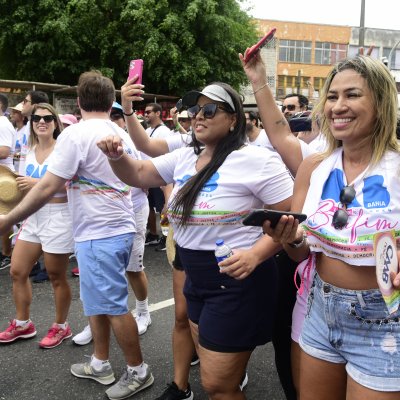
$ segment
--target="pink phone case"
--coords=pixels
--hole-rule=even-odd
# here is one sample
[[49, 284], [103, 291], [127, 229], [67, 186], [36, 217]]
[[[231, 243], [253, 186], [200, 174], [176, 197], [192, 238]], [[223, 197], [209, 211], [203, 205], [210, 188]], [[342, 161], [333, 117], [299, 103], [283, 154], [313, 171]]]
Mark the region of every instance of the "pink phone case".
[[138, 75], [138, 78], [135, 83], [138, 84], [142, 84], [143, 63], [143, 59], [138, 59], [134, 60], [131, 60], [129, 65], [129, 69], [128, 80], [132, 79], [135, 75]]

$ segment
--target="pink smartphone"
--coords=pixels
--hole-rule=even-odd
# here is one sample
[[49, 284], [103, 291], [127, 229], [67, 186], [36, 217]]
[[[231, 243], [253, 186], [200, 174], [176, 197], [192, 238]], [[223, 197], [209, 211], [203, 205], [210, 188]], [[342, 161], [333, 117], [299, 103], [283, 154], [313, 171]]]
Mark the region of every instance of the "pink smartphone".
[[272, 28], [260, 41], [251, 47], [244, 60], [245, 64], [246, 63], [252, 58], [253, 58], [260, 49], [262, 47], [272, 40], [276, 31], [276, 28]]
[[128, 80], [132, 79], [135, 75], [138, 75], [138, 78], [135, 83], [138, 84], [142, 84], [143, 63], [143, 59], [138, 59], [134, 60], [131, 60], [129, 65], [129, 69]]

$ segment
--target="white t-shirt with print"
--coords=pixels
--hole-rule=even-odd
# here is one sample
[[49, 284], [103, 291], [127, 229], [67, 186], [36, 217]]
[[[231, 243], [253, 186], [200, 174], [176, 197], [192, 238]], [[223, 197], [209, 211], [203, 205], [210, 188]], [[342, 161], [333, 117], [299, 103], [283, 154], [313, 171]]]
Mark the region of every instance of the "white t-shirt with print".
[[[165, 125], [163, 124], [155, 128], [150, 127], [146, 129], [147, 134], [152, 138], [157, 138], [166, 139], [171, 137], [175, 137], [175, 135], [172, 135], [171, 130]], [[147, 160], [153, 158], [146, 154], [142, 152], [141, 151], [141, 156], [143, 160]]]
[[114, 174], [106, 157], [97, 146], [97, 142], [108, 135], [118, 135], [123, 138], [125, 152], [131, 155], [133, 151], [130, 145], [131, 141], [127, 133], [110, 120], [98, 119], [91, 119], [71, 125], [62, 132], [58, 138], [47, 170], [57, 176], [69, 180], [67, 187], [68, 201], [73, 221], [74, 239], [78, 242], [99, 239], [128, 233], [135, 232], [135, 226], [130, 187], [119, 180]]
[[[221, 238], [233, 248], [250, 248], [263, 233], [260, 227], [243, 226], [242, 221], [253, 208], [263, 208], [264, 204], [271, 205], [283, 201], [292, 195], [293, 189], [293, 182], [287, 170], [277, 154], [266, 149], [252, 146], [246, 146], [241, 149], [233, 152], [228, 156], [222, 165], [204, 187], [198, 196], [186, 229], [178, 228], [177, 221], [178, 215], [171, 215], [171, 208], [168, 214], [169, 220], [174, 229], [174, 238], [179, 246], [191, 249], [202, 250], [214, 250], [216, 240]], [[198, 157], [194, 153], [192, 148], [182, 148], [170, 153], [151, 160], [166, 183], [176, 183], [169, 201], [169, 205], [180, 187], [192, 176], [196, 174], [195, 166]]]
[[15, 141], [16, 139], [15, 130], [12, 124], [6, 116], [0, 116], [0, 147], [8, 147], [10, 150], [10, 154], [4, 159], [0, 159], [0, 164], [6, 166], [14, 171], [13, 159], [14, 155], [15, 147]]
[[30, 128], [29, 121], [28, 123], [23, 131], [21, 135], [20, 144], [20, 157], [18, 171], [20, 175], [24, 175], [25, 168], [25, 164], [26, 156], [29, 151], [29, 144], [28, 144], [30, 133]]
[[189, 146], [191, 144], [192, 140], [192, 135], [186, 134], [180, 134], [179, 136], [175, 135], [164, 139], [166, 140], [168, 146], [169, 152], [171, 152], [175, 150], [180, 148]]

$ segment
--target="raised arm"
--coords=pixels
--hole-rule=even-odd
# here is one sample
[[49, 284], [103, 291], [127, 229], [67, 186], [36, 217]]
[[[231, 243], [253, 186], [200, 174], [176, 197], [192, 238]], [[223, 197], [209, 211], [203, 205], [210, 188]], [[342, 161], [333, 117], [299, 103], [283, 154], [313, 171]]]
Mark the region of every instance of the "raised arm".
[[121, 88], [121, 100], [123, 111], [128, 132], [137, 149], [149, 156], [154, 157], [168, 153], [169, 151], [168, 145], [165, 139], [159, 138], [150, 138], [133, 111], [132, 105], [132, 101], [141, 101], [144, 99], [140, 95], [144, 93], [143, 90], [144, 86], [139, 84], [135, 84], [136, 78], [131, 79], [133, 80], [128, 80]]
[[107, 157], [111, 167], [116, 176], [127, 185], [140, 188], [146, 188], [163, 186], [167, 184], [161, 177], [154, 165], [150, 160], [136, 160], [126, 154], [123, 149], [122, 140], [119, 136], [107, 136], [97, 143], [98, 146]]
[[[252, 86], [254, 95], [257, 103], [260, 116], [262, 122], [269, 139], [272, 145], [279, 154], [291, 173], [295, 176], [298, 168], [303, 159], [300, 142], [292, 133], [290, 129], [287, 121], [278, 107], [276, 103], [271, 90], [268, 85], [265, 66], [261, 58], [260, 52], [246, 63], [242, 54], [239, 55], [244, 70]], [[244, 54], [246, 55], [249, 50], [249, 47]]]

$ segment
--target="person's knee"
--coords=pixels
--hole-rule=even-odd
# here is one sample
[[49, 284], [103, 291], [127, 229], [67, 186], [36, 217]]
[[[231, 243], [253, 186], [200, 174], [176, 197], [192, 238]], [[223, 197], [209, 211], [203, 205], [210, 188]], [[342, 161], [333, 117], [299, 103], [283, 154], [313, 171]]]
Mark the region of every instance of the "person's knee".
[[29, 276], [29, 272], [30, 272], [28, 268], [26, 268], [18, 262], [13, 262], [12, 260], [11, 264], [10, 273], [11, 279], [15, 282], [25, 281], [27, 280]]

